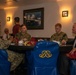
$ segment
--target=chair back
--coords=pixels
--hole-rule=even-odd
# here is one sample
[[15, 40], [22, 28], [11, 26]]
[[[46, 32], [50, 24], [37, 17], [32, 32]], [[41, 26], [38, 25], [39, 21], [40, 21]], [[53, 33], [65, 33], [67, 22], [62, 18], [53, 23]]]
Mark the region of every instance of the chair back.
[[7, 50], [0, 49], [0, 75], [10, 75], [10, 62], [8, 60], [8, 55], [6, 51]]
[[57, 75], [58, 74], [57, 71], [57, 60], [59, 52], [59, 45], [57, 43], [48, 41], [39, 41], [34, 48], [35, 49], [29, 52], [27, 52], [28, 67], [29, 68], [28, 71], [29, 69], [29, 74], [27, 75], [47, 75], [45, 74], [50, 75]]
[[70, 75], [76, 75], [76, 60], [71, 60], [70, 63]]

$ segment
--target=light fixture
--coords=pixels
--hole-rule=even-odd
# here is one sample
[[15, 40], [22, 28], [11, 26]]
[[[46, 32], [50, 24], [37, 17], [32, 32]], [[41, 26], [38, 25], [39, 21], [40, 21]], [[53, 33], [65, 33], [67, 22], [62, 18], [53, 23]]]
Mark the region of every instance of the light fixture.
[[7, 17], [7, 21], [10, 21], [10, 17]]
[[5, 1], [5, 3], [12, 2], [19, 2], [21, 0], [9, 0]]
[[68, 17], [68, 10], [64, 10], [66, 11], [62, 11], [62, 17]]

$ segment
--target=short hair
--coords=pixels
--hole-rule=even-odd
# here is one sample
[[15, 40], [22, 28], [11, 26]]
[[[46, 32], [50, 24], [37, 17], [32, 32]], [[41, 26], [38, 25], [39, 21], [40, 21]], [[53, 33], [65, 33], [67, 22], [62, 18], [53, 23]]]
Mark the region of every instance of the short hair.
[[24, 24], [22, 24], [20, 27], [27, 26]]
[[20, 20], [20, 18], [18, 17], [16, 17], [14, 18], [15, 22], [19, 22]]
[[55, 27], [59, 26], [61, 29], [62, 25], [59, 23], [58, 22], [55, 26]]

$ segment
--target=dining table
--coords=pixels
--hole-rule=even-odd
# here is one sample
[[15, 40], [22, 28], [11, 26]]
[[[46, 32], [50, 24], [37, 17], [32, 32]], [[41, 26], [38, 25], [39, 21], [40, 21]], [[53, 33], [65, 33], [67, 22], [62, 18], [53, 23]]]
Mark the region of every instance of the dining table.
[[[26, 53], [24, 52], [34, 50], [34, 46], [28, 46], [20, 45], [22, 46], [18, 45], [10, 45], [8, 48], [8, 50], [10, 50], [21, 53]], [[59, 52], [64, 53], [66, 53], [72, 50], [72, 45], [60, 45], [59, 48]]]
[[14, 51], [20, 53], [25, 53], [26, 51], [30, 51], [34, 49], [34, 46], [27, 46], [21, 45], [23, 46], [17, 45], [9, 45], [8, 50]]
[[[24, 57], [25, 62], [24, 62], [27, 69], [27, 63], [28, 65], [26, 53], [27, 51], [31, 51], [32, 50], [33, 51], [34, 50], [34, 46], [27, 46], [21, 45], [23, 46], [15, 45], [10, 45], [8, 48], [8, 50], [11, 50], [17, 52], [26, 54], [25, 55], [25, 59]], [[61, 59], [62, 60], [61, 54], [62, 55], [63, 55], [71, 51], [73, 47], [71, 46], [73, 45], [60, 45], [59, 48], [59, 58], [58, 63]], [[65, 61], [67, 61], [66, 58]], [[57, 63], [57, 65], [58, 65], [58, 64]]]

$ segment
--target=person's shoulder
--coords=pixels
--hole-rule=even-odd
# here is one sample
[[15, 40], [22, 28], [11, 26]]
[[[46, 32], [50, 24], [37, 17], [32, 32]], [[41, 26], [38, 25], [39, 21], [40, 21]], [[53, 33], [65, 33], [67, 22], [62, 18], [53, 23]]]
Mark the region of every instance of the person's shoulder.
[[18, 32], [17, 34], [16, 32], [16, 36], [20, 35], [21, 33], [22, 32]]
[[53, 34], [51, 35], [54, 36], [57, 34], [55, 33]]
[[56, 37], [56, 33], [55, 33], [51, 35], [51, 39], [52, 38]]
[[18, 26], [14, 25], [13, 28], [14, 29]]
[[26, 34], [31, 36], [27, 31]]
[[20, 27], [20, 24], [16, 24], [15, 27]]
[[18, 26], [20, 26], [20, 24], [15, 24]]
[[61, 34], [67, 34], [65, 32], [61, 32]]

